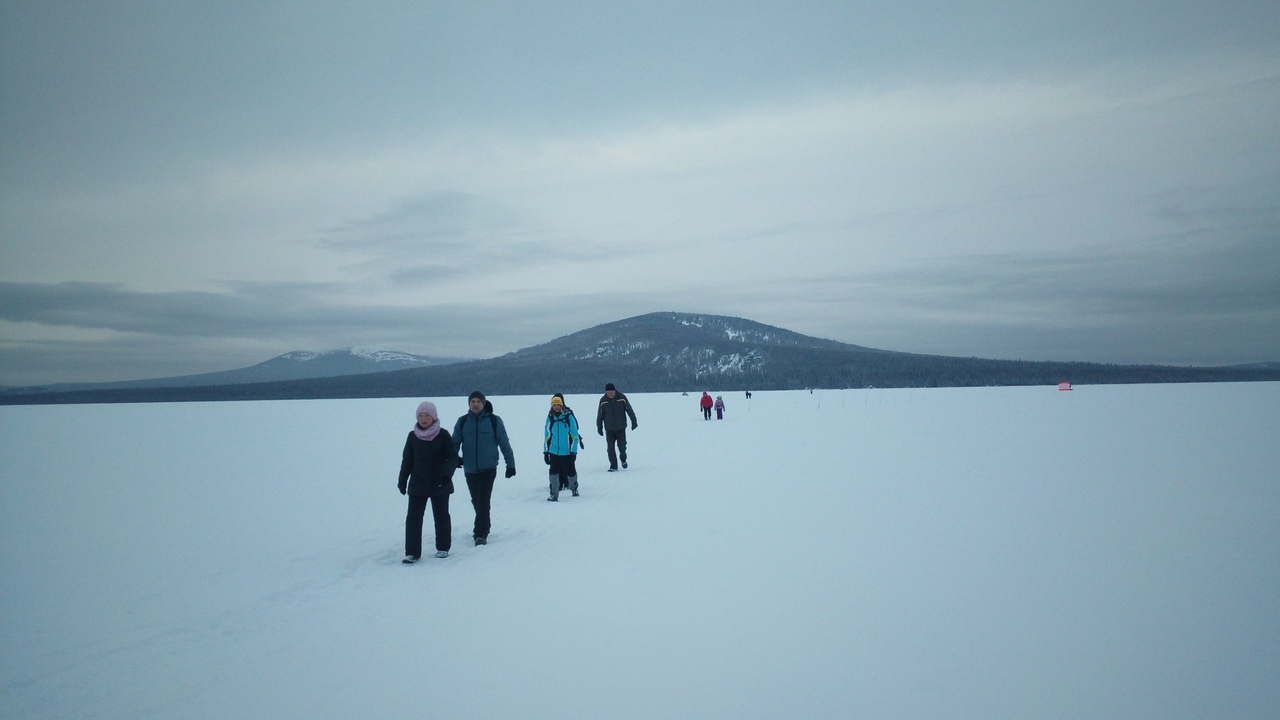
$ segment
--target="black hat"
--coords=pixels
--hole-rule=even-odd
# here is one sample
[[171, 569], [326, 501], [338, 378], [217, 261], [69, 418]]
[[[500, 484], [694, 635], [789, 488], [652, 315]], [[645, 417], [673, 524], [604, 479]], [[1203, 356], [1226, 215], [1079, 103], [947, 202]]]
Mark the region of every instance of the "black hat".
[[478, 390], [476, 390], [469, 395], [468, 400], [475, 399], [479, 399], [484, 400], [485, 398], [484, 394]]
[[616, 391], [616, 388], [613, 383], [607, 383], [605, 387], [605, 391], [612, 391], [610, 390]]

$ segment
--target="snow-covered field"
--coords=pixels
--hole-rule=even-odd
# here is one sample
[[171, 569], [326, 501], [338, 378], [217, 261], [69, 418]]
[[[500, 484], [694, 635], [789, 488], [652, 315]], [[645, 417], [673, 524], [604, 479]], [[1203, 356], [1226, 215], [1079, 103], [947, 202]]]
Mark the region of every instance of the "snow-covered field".
[[[513, 436], [519, 475], [496, 484], [490, 545], [470, 546], [472, 512], [463, 482], [453, 497], [454, 549], [450, 557], [401, 566], [404, 502], [395, 487], [400, 451], [419, 399], [0, 408], [0, 711], [4, 718], [645, 718], [1280, 718], [1280, 383], [1238, 384], [841, 391], [728, 393], [726, 420], [701, 420], [697, 393], [630, 395], [641, 425], [631, 436], [631, 469], [607, 475], [603, 439], [590, 433], [581, 467], [582, 497], [548, 503], [539, 443], [548, 397], [491, 397]], [[466, 409], [463, 397], [436, 399], [449, 426]], [[568, 402], [590, 427], [596, 396], [570, 396]]]

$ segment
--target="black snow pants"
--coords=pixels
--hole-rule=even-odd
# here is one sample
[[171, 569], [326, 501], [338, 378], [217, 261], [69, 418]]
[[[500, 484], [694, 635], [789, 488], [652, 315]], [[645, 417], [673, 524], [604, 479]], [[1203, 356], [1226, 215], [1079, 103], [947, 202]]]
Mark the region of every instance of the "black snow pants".
[[492, 494], [497, 472], [497, 467], [477, 473], [464, 473], [475, 513], [475, 520], [473, 531], [473, 538], [487, 538], [491, 529], [490, 511]]
[[619, 460], [623, 463], [627, 463], [627, 452], [626, 427], [618, 430], [605, 429], [607, 448], [607, 453], [611, 469], [617, 470]]
[[451, 520], [448, 507], [450, 494], [443, 493], [438, 495], [410, 495], [408, 499], [408, 510], [406, 518], [405, 539], [405, 549], [406, 555], [418, 557], [422, 556], [422, 538], [425, 510], [429, 500], [432, 508], [435, 533], [435, 546], [437, 551], [448, 551], [451, 546]]

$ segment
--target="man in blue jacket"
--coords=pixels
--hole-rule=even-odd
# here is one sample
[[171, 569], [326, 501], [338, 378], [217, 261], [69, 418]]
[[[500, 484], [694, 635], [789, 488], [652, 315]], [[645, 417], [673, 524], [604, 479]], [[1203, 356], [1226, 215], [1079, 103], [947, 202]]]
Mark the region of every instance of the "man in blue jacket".
[[468, 400], [469, 412], [457, 420], [452, 435], [462, 459], [461, 463], [476, 514], [473, 535], [476, 546], [486, 544], [491, 525], [490, 511], [492, 491], [496, 477], [500, 449], [506, 465], [505, 478], [512, 478], [516, 473], [513, 453], [502, 419], [494, 414], [492, 405], [479, 390], [471, 393]]

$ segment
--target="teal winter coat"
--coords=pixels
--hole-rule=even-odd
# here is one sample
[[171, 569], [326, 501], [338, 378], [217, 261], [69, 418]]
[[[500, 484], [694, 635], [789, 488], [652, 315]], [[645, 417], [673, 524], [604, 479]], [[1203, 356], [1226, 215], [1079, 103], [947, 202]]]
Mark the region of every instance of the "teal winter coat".
[[486, 408], [479, 414], [468, 412], [459, 418], [455, 424], [452, 437], [463, 460], [464, 473], [474, 474], [496, 468], [498, 463], [500, 450], [507, 468], [515, 468], [513, 452], [502, 419]]
[[554, 455], [563, 456], [578, 453], [580, 439], [578, 423], [572, 411], [566, 410], [558, 415], [553, 412], [549, 413], [544, 426], [544, 451]]

